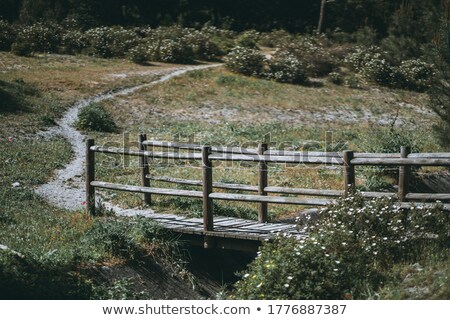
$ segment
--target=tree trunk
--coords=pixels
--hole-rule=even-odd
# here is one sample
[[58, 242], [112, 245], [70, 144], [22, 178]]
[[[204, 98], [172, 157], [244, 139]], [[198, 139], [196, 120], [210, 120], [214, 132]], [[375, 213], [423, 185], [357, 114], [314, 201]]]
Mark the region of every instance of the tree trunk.
[[327, 0], [321, 0], [320, 12], [318, 25], [317, 30], [317, 34], [321, 34], [322, 30], [324, 16], [324, 12], [325, 6]]

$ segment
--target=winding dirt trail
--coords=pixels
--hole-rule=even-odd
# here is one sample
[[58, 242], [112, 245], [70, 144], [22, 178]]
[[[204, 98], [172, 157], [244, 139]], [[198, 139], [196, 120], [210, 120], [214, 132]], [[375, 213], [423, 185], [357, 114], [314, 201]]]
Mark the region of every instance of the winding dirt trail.
[[[85, 197], [85, 188], [83, 179], [85, 150], [85, 142], [86, 136], [77, 131], [73, 125], [77, 117], [78, 111], [83, 107], [92, 103], [98, 102], [114, 98], [118, 96], [125, 96], [133, 93], [140, 89], [153, 86], [167, 81], [190, 71], [212, 68], [220, 66], [220, 64], [192, 66], [178, 68], [172, 68], [154, 74], [163, 76], [160, 79], [132, 87], [84, 99], [76, 103], [67, 110], [61, 119], [57, 121], [57, 127], [50, 129], [51, 134], [58, 134], [64, 137], [71, 145], [73, 152], [73, 158], [69, 164], [64, 168], [57, 171], [53, 180], [37, 188], [36, 192], [43, 197], [50, 203], [61, 208], [71, 210], [77, 210], [82, 208]], [[129, 216], [138, 215], [152, 215], [152, 210], [123, 209], [105, 202], [106, 207], [115, 211], [116, 214]]]

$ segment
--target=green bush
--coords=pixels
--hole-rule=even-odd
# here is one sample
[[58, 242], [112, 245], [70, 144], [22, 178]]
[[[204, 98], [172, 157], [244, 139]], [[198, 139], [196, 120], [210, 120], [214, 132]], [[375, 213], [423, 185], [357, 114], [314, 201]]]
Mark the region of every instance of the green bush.
[[402, 62], [398, 68], [399, 82], [399, 86], [406, 89], [418, 91], [424, 91], [430, 87], [433, 78], [435, 74], [434, 69], [432, 65], [423, 61], [419, 59], [415, 59], [411, 60], [407, 60]]
[[0, 51], [4, 50], [5, 51], [9, 51], [11, 48], [11, 46], [14, 42], [16, 35], [16, 33], [12, 25], [10, 25], [7, 21], [3, 20], [0, 20]]
[[353, 70], [359, 73], [365, 77], [381, 85], [388, 86], [394, 86], [398, 81], [398, 73], [396, 68], [390, 64], [386, 58], [387, 53], [382, 51], [378, 46], [372, 46], [367, 48], [363, 47], [356, 47], [354, 52], [350, 53], [345, 57], [344, 62]]
[[289, 52], [293, 55], [300, 61], [304, 63], [308, 72], [308, 75], [317, 77], [324, 76], [333, 71], [337, 64], [337, 62], [331, 53], [330, 50], [331, 43], [325, 38], [321, 36], [319, 37], [304, 36], [297, 40], [290, 43], [281, 49]]
[[260, 52], [256, 50], [243, 47], [235, 47], [225, 58], [225, 64], [228, 69], [234, 72], [249, 76], [259, 76], [263, 73], [264, 61], [264, 57]]
[[366, 26], [359, 29], [355, 32], [352, 35], [354, 39], [354, 40], [358, 45], [367, 46], [373, 45], [376, 41], [377, 39], [377, 35], [376, 30], [370, 27]]
[[218, 45], [213, 41], [211, 39], [208, 34], [202, 31], [195, 30], [191, 30], [183, 37], [183, 41], [190, 47], [196, 59], [212, 60], [216, 59], [220, 54], [221, 56], [221, 51]]
[[280, 29], [281, 30], [274, 30], [271, 32], [262, 33], [259, 38], [259, 42], [258, 43], [262, 46], [273, 48], [278, 47], [283, 47], [287, 45], [288, 43], [292, 41], [293, 37], [291, 34], [284, 30]]
[[294, 56], [288, 52], [284, 51], [277, 51], [269, 61], [268, 59], [269, 71], [265, 75], [266, 78], [274, 80], [278, 82], [291, 83], [298, 84], [307, 82], [307, 76], [305, 68], [303, 64]]
[[408, 211], [403, 210], [391, 199], [366, 200], [359, 193], [346, 198], [320, 211], [318, 222], [300, 226], [310, 235], [302, 241], [291, 236], [280, 235], [274, 240], [264, 244], [256, 259], [252, 262], [240, 281], [236, 283], [230, 299], [284, 299], [288, 300], [317, 299], [371, 298], [386, 282], [394, 280], [391, 272], [395, 265], [410, 262], [421, 261], [428, 258], [432, 251], [436, 259], [445, 258], [449, 243], [450, 225], [449, 216], [438, 206], [432, 209], [414, 208]]
[[389, 62], [395, 65], [399, 65], [402, 61], [416, 57], [420, 56], [421, 52], [420, 45], [413, 39], [409, 37], [401, 36], [395, 36], [391, 35], [381, 40], [380, 45], [381, 48], [384, 52], [388, 52], [389, 54], [387, 58]]
[[344, 84], [344, 79], [342, 75], [340, 73], [336, 72], [332, 72], [328, 74], [328, 77], [329, 81], [337, 85], [340, 85]]
[[131, 61], [138, 64], [143, 64], [149, 60], [152, 55], [152, 47], [147, 44], [146, 42], [143, 42], [128, 50], [127, 54], [127, 58]]
[[62, 53], [69, 54], [78, 54], [82, 52], [82, 50], [88, 47], [88, 41], [85, 35], [82, 31], [74, 29], [75, 30], [68, 30], [62, 34], [61, 41], [62, 46], [60, 50]]
[[235, 42], [235, 46], [242, 47], [252, 49], [257, 49], [257, 43], [260, 35], [258, 31], [253, 30], [249, 30], [240, 34], [237, 38]]
[[100, 27], [91, 29], [86, 32], [86, 38], [89, 45], [89, 52], [90, 54], [104, 58], [115, 57], [124, 57], [129, 50], [137, 45], [140, 39], [134, 31], [117, 26], [118, 27]]
[[215, 27], [209, 26], [204, 26], [201, 30], [209, 39], [213, 43], [217, 46], [221, 55], [229, 53], [235, 46], [235, 42], [236, 34], [234, 31], [219, 29]]
[[192, 49], [183, 39], [177, 40], [167, 39], [163, 39], [158, 47], [157, 55], [154, 60], [163, 62], [178, 63], [189, 63], [193, 61], [194, 57], [194, 53]]
[[86, 106], [81, 109], [78, 114], [78, 118], [75, 124], [76, 128], [80, 130], [94, 131], [109, 132], [114, 132], [118, 129], [110, 113], [100, 105], [92, 103]]
[[36, 52], [43, 52], [45, 53], [56, 52], [61, 42], [61, 28], [59, 25], [51, 23], [45, 24], [41, 23], [37, 23], [29, 26], [22, 26], [12, 46], [12, 52], [18, 55], [28, 56]]

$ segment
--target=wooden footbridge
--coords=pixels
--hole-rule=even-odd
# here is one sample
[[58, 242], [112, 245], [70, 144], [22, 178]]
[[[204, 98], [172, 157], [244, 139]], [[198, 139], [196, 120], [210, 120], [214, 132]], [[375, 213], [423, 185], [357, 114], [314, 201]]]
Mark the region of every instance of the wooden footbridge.
[[[276, 150], [269, 149], [267, 144], [261, 143], [257, 149], [250, 149], [231, 147], [217, 147], [184, 143], [147, 140], [146, 135], [138, 135], [138, 149], [97, 147], [92, 139], [87, 140], [86, 155], [86, 191], [87, 213], [95, 216], [95, 189], [98, 188], [137, 193], [143, 193], [143, 203], [151, 206], [151, 194], [179, 197], [186, 197], [202, 199], [203, 205], [203, 218], [191, 218], [169, 214], [149, 214], [148, 216], [163, 227], [179, 233], [192, 243], [209, 248], [213, 247], [243, 250], [256, 250], [262, 241], [269, 239], [279, 232], [301, 238], [307, 236], [296, 228], [296, 224], [268, 223], [268, 204], [283, 204], [309, 206], [325, 206], [333, 202], [339, 197], [346, 196], [355, 186], [355, 166], [399, 166], [398, 193], [382, 192], [363, 192], [363, 196], [370, 198], [383, 197], [396, 197], [403, 208], [414, 206], [432, 206], [431, 201], [441, 200], [445, 209], [450, 210], [450, 193], [409, 193], [409, 184], [412, 166], [450, 166], [450, 153], [410, 153], [410, 149], [403, 146], [398, 154], [356, 153], [352, 151], [336, 152], [311, 152]], [[343, 167], [343, 190], [326, 190], [278, 187], [268, 185], [268, 163], [312, 165], [333, 165]], [[141, 182], [137, 185], [126, 185], [95, 180], [95, 153], [105, 153], [139, 157]], [[213, 163], [217, 161], [253, 162], [258, 164], [258, 186], [213, 182]], [[150, 159], [195, 160], [201, 161], [202, 180], [190, 180], [167, 177], [156, 177], [149, 174]], [[213, 200], [240, 201], [258, 203], [258, 221], [214, 216]], [[202, 191], [150, 187], [151, 180], [201, 187]], [[214, 192], [218, 189], [225, 190], [242, 191], [247, 193]], [[165, 151], [153, 151], [159, 149]]]

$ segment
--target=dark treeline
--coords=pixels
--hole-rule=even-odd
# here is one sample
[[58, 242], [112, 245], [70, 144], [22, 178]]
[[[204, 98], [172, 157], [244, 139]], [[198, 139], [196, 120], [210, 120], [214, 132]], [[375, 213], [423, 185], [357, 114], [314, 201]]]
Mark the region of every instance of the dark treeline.
[[[176, 24], [192, 27], [209, 23], [218, 27], [240, 30], [252, 28], [261, 31], [268, 31], [281, 28], [293, 32], [305, 32], [316, 30], [320, 11], [321, 0], [0, 0], [0, 17], [9, 21], [27, 24], [43, 20], [54, 20], [61, 22], [69, 17], [74, 17], [84, 22], [86, 26], [103, 25], [146, 25], [155, 26]], [[442, 3], [449, 0], [328, 0], [325, 6], [323, 30], [333, 30], [338, 29], [348, 32], [353, 32], [363, 27], [373, 28], [381, 35], [387, 34], [392, 24], [399, 23], [399, 15], [417, 20], [421, 28], [427, 28], [429, 24], [436, 20], [442, 9]]]

